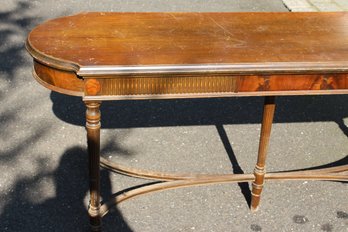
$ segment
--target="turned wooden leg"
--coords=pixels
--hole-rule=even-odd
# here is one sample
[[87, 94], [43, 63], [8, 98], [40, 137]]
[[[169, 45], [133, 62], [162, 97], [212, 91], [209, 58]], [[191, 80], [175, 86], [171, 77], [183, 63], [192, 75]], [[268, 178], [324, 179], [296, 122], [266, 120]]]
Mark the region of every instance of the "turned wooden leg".
[[263, 113], [263, 117], [262, 122], [260, 139], [259, 146], [257, 163], [255, 167], [254, 172], [255, 179], [252, 185], [252, 189], [251, 210], [253, 211], [257, 211], [264, 182], [264, 177], [266, 172], [265, 169], [265, 163], [270, 136], [273, 119], [275, 108], [275, 97], [271, 96], [267, 96], [265, 99]]
[[100, 203], [100, 165], [100, 126], [101, 128], [100, 119], [100, 102], [96, 102], [85, 102], [87, 108], [86, 113], [86, 119], [87, 141], [88, 146], [89, 166], [89, 171], [90, 199], [88, 213], [89, 213], [90, 221], [91, 231], [101, 231]]

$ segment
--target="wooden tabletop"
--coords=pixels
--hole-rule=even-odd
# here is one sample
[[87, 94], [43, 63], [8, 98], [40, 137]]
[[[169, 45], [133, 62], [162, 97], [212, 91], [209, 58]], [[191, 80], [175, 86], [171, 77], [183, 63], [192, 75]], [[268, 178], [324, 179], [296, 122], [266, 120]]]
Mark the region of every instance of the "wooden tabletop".
[[339, 72], [348, 70], [348, 12], [322, 13], [106, 13], [94, 12], [59, 18], [44, 23], [35, 28], [28, 36], [27, 47], [30, 53], [39, 61], [54, 67], [74, 71], [81, 75], [96, 74], [151, 72], [203, 72], [209, 70], [219, 70], [225, 72], [296, 72], [304, 70], [311, 72]]

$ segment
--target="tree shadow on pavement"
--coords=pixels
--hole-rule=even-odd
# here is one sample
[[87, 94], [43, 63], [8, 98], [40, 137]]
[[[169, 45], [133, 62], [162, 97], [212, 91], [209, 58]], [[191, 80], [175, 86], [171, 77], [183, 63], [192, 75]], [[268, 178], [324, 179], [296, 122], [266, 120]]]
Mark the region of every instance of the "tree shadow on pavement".
[[34, 24], [40, 20], [38, 17], [27, 16], [31, 3], [27, 1], [18, 1], [15, 8], [13, 10], [9, 11], [0, 12], [0, 50], [1, 54], [0, 59], [0, 72], [2, 77], [5, 78], [11, 79], [15, 76], [14, 73], [17, 69], [23, 66], [28, 61], [25, 57], [26, 53], [24, 47], [24, 42], [22, 37], [25, 37]]
[[[39, 174], [33, 177], [20, 179], [16, 183], [11, 192], [11, 200], [6, 205], [0, 217], [0, 225], [1, 231], [24, 231], [28, 232], [45, 231], [89, 231], [89, 221], [87, 211], [84, 202], [85, 197], [88, 196], [88, 161], [86, 151], [80, 147], [72, 147], [64, 153], [56, 170], [52, 171], [45, 170], [45, 160], [32, 161], [40, 163], [41, 170]], [[108, 220], [108, 227], [113, 229], [113, 231], [128, 232], [132, 231], [123, 219], [121, 214], [115, 208], [113, 211], [113, 220]], [[106, 170], [101, 170], [101, 180], [103, 184], [102, 191], [102, 196], [107, 197], [111, 195], [111, 187], [109, 175]], [[44, 185], [51, 179], [56, 187], [55, 196], [50, 198], [40, 196], [39, 189], [45, 189]], [[47, 200], [40, 201], [44, 198]]]
[[[25, 52], [23, 39], [26, 35], [30, 28], [31, 28], [39, 18], [28, 16], [28, 9], [31, 5], [30, 2], [24, 1], [17, 1], [14, 9], [7, 11], [0, 11], [0, 90], [0, 98], [1, 102], [0, 115], [0, 131], [1, 129], [0, 139], [11, 137], [11, 131], [8, 130], [9, 125], [16, 123], [19, 117], [18, 113], [18, 109], [22, 109], [26, 107], [22, 102], [17, 101], [16, 104], [9, 104], [14, 96], [14, 92], [18, 89], [17, 84], [18, 80], [15, 74], [17, 70], [28, 64], [27, 59], [25, 59]], [[43, 130], [33, 136], [30, 136], [22, 141], [22, 143], [15, 147], [12, 147], [11, 151], [1, 154], [0, 161], [3, 162], [8, 162], [14, 159], [25, 147], [30, 140], [32, 142], [40, 139], [44, 132]]]
[[[28, 167], [22, 166], [24, 162], [19, 162], [28, 157], [26, 150], [30, 145], [38, 142], [44, 138], [50, 127], [33, 124], [28, 132], [19, 124], [27, 121], [26, 115], [20, 114], [30, 106], [27, 101], [12, 101], [18, 96], [28, 101], [28, 97], [19, 96], [24, 92], [22, 86], [29, 85], [33, 79], [26, 80], [30, 75], [31, 61], [24, 47], [26, 35], [41, 20], [40, 16], [33, 14], [31, 1], [17, 0], [4, 4], [12, 8], [8, 10], [3, 8], [0, 12], [0, 96], [3, 105], [0, 111], [0, 141], [3, 143], [0, 150], [0, 160], [2, 167], [6, 168], [2, 170], [0, 200], [1, 207], [0, 216], [0, 231], [36, 231], [89, 231], [89, 220], [86, 207], [84, 202], [88, 195], [88, 162], [86, 149], [79, 147], [73, 147], [67, 150], [62, 154], [59, 166], [54, 170], [48, 168], [51, 163], [49, 159], [33, 158]], [[116, 208], [116, 220], [109, 222], [116, 231], [132, 232]], [[111, 186], [108, 172], [102, 169], [101, 174], [103, 186], [103, 196], [111, 196]], [[30, 174], [34, 166], [39, 166], [37, 174]], [[17, 75], [24, 70], [25, 75]], [[39, 156], [35, 154], [33, 157], [45, 157], [45, 155]], [[5, 189], [3, 185], [11, 187]], [[19, 128], [14, 130], [14, 125]]]

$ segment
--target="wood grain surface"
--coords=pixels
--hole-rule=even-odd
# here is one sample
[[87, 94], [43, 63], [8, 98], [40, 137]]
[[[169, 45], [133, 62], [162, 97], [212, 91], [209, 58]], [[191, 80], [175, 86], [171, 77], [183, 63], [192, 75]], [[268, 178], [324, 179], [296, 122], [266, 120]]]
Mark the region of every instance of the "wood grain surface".
[[289, 73], [300, 72], [348, 72], [348, 12], [320, 13], [315, 12], [309, 13], [112, 13], [96, 12], [94, 13], [82, 13], [77, 15], [60, 18], [45, 22], [34, 29], [28, 36], [27, 45], [28, 50], [39, 62], [62, 69], [74, 71], [81, 75], [132, 73], [149, 73], [164, 72], [168, 73], [183, 72], [205, 72], [218, 71], [230, 73], [244, 73], [248, 72], [253, 74], [283, 72]]

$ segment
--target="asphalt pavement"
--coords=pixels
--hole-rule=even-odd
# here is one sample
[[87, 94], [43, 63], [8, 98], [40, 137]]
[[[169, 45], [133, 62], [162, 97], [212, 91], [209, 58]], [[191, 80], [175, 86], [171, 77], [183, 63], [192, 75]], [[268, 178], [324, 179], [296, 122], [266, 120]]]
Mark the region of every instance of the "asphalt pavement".
[[[49, 91], [37, 83], [31, 76], [32, 60], [24, 48], [24, 42], [29, 31], [39, 24], [48, 19], [84, 11], [289, 11], [280, 0], [191, 0], [147, 0], [55, 1], [51, 0], [35, 1], [2, 0], [0, 4], [0, 166], [0, 231], [88, 231], [88, 219], [86, 211], [88, 200], [88, 177], [84, 115], [84, 106], [80, 98], [66, 96]], [[234, 98], [106, 102], [102, 107], [102, 152], [105, 157], [129, 166], [159, 171], [213, 173], [252, 173], [256, 161], [263, 99], [257, 97]], [[282, 181], [266, 183], [262, 197], [260, 210], [255, 214], [249, 211], [250, 189], [249, 184], [226, 184], [168, 190], [139, 197], [121, 204], [103, 219], [105, 231], [131, 232], [220, 231], [348, 231], [348, 184], [340, 182], [318, 181]], [[267, 164], [267, 171], [289, 170], [306, 168], [338, 162], [342, 164], [348, 162], [348, 96], [306, 96], [302, 97], [281, 97], [277, 99], [277, 107]], [[103, 198], [129, 187], [146, 183], [142, 180], [118, 175], [102, 170]]]

